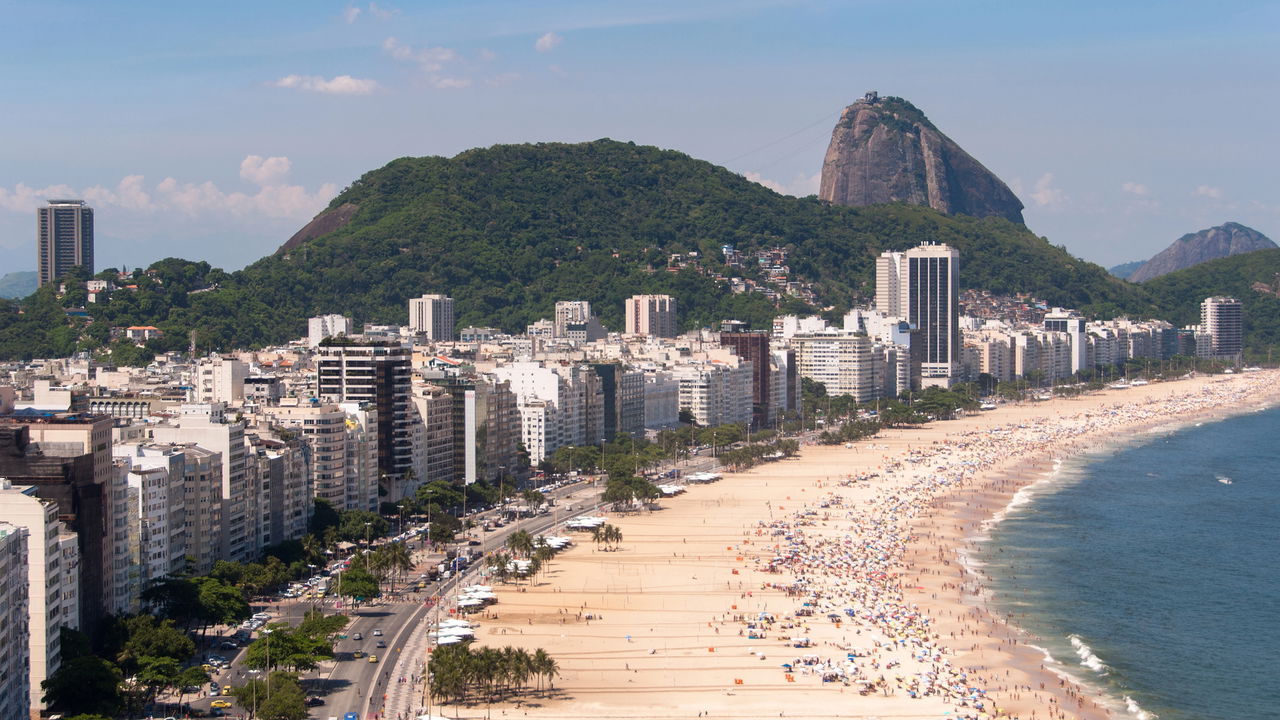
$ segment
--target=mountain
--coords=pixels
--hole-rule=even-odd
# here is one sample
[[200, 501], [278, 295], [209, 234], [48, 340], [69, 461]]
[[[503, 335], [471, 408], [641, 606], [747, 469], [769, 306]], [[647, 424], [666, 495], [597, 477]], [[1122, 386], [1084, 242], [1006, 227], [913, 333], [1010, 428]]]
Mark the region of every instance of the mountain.
[[873, 91], [844, 109], [836, 125], [823, 163], [819, 197], [836, 205], [861, 206], [898, 202], [927, 206], [945, 214], [1003, 218], [1021, 225], [1023, 205], [1006, 184], [935, 127], [920, 110], [904, 99], [893, 97], [881, 98]]
[[[93, 324], [56, 334], [0, 307], [0, 357], [34, 352], [27, 346], [5, 347], [5, 323], [23, 322], [27, 332], [46, 332], [44, 349], [102, 344], [111, 326], [154, 324], [166, 334], [154, 349], [185, 349], [194, 330], [198, 351], [275, 343], [305, 335], [306, 317], [339, 312], [363, 322], [404, 324], [408, 298], [439, 291], [454, 297], [458, 326], [477, 325], [521, 332], [529, 322], [552, 315], [555, 300], [588, 299], [607, 328], [622, 329], [624, 298], [637, 293], [668, 293], [678, 297], [680, 325], [687, 330], [734, 317], [765, 328], [776, 314], [815, 312], [807, 302], [784, 295], [778, 303], [759, 293], [733, 293], [719, 276], [766, 280], [756, 262], [727, 268], [720, 246], [732, 243], [742, 254], [778, 247], [788, 252], [789, 280], [810, 284], [818, 308], [837, 318], [847, 307], [873, 299], [875, 257], [883, 250], [902, 250], [927, 241], [949, 243], [962, 251], [960, 285], [1003, 293], [1028, 292], [1056, 305], [1075, 307], [1104, 316], [1147, 307], [1142, 289], [1126, 283], [1005, 219], [952, 216], [904, 203], [858, 208], [834, 206], [818, 199], [783, 196], [725, 169], [677, 152], [610, 140], [573, 144], [498, 145], [445, 157], [401, 158], [356, 180], [302, 230], [272, 254], [233, 274], [203, 264], [170, 258], [135, 276], [138, 291], [115, 293], [92, 307]], [[698, 261], [683, 269], [669, 267], [670, 255], [698, 253]], [[30, 317], [53, 318], [44, 289], [30, 300], [43, 311]], [[84, 303], [74, 292], [63, 303]]]
[[9, 298], [21, 298], [29, 295], [37, 289], [37, 271], [21, 271], [8, 273], [0, 277], [0, 297]]
[[1234, 222], [1228, 223], [1185, 235], [1132, 272], [1127, 279], [1133, 282], [1144, 282], [1166, 274], [1191, 267], [1210, 260], [1263, 250], [1277, 248], [1276, 244], [1264, 235], [1255, 230]]
[[1143, 265], [1145, 261], [1138, 260], [1117, 265], [1109, 268], [1108, 272], [1117, 277], [1123, 279], [1128, 279], [1135, 270]]

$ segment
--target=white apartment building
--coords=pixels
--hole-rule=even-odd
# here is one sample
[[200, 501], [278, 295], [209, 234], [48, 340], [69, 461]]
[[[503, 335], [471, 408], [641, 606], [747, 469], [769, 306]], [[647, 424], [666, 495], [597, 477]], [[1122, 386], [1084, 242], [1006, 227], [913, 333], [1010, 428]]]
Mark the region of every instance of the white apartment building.
[[673, 378], [678, 382], [680, 410], [688, 410], [697, 424], [704, 426], [714, 426], [736, 423], [751, 425], [753, 409], [752, 362], [743, 361], [735, 365], [720, 363], [687, 363], [676, 365], [672, 371]]
[[220, 504], [221, 512], [222, 547], [219, 558], [243, 562], [253, 561], [262, 548], [257, 546], [249, 513], [258, 503], [257, 488], [250, 486], [247, 470], [243, 422], [228, 422], [224, 403], [182, 405], [176, 425], [155, 425], [149, 431], [153, 440], [164, 443], [191, 443], [220, 455], [222, 476]]
[[79, 628], [79, 589], [78, 574], [79, 554], [74, 533], [68, 533], [58, 518], [56, 504], [38, 499], [32, 486], [15, 486], [6, 479], [0, 479], [0, 521], [24, 530], [27, 535], [27, 582], [29, 682], [29, 706], [33, 712], [44, 709], [41, 684], [61, 666], [59, 635], [62, 627]]
[[801, 376], [824, 384], [828, 396], [850, 395], [859, 403], [872, 401], [879, 397], [882, 383], [877, 383], [871, 340], [863, 335], [831, 332], [820, 334], [796, 334], [791, 341], [796, 351], [796, 359]]
[[629, 298], [625, 304], [625, 330], [626, 334], [671, 338], [678, 334], [676, 307], [676, 300], [668, 295], [637, 295]]
[[680, 381], [667, 370], [645, 370], [644, 379], [644, 426], [646, 430], [662, 430], [676, 427], [680, 422]]
[[[184, 455], [180, 453], [170, 453], [166, 455], [132, 455], [127, 458], [131, 464], [127, 477], [132, 516], [137, 516], [137, 525], [132, 529], [136, 534], [141, 573], [140, 580], [143, 587], [170, 574], [183, 571], [187, 549], [185, 490], [183, 486]], [[128, 451], [129, 447], [121, 445], [118, 452]]]
[[229, 404], [242, 402], [244, 398], [244, 383], [248, 373], [248, 366], [240, 360], [214, 356], [198, 361], [194, 369], [190, 401], [197, 403], [209, 403], [220, 402]]
[[308, 345], [312, 348], [318, 347], [321, 341], [328, 337], [346, 336], [353, 334], [353, 322], [350, 318], [337, 314], [329, 314], [308, 318]]
[[0, 520], [0, 718], [24, 719], [30, 717], [31, 699], [30, 672], [30, 642], [28, 545], [29, 535], [25, 528]]
[[1201, 303], [1201, 321], [1200, 326], [1203, 332], [1209, 335], [1208, 351], [1202, 355], [1238, 363], [1241, 361], [1243, 348], [1243, 307], [1238, 299], [1227, 297], [1209, 297]]
[[412, 403], [420, 422], [415, 423], [414, 467], [420, 484], [440, 480], [448, 482], [454, 478], [453, 452], [454, 438], [453, 395], [446, 389], [434, 384], [417, 382], [413, 385]]
[[453, 299], [442, 294], [425, 294], [419, 298], [410, 299], [408, 304], [409, 314], [409, 330], [416, 334], [425, 334], [431, 342], [451, 342], [455, 340], [455, 316]]
[[361, 423], [344, 405], [316, 402], [290, 406], [273, 407], [266, 411], [274, 423], [299, 434], [309, 448], [309, 486], [314, 497], [325, 500], [337, 510], [370, 509], [370, 488], [375, 499], [377, 483], [377, 448], [376, 433], [371, 437], [361, 427]]

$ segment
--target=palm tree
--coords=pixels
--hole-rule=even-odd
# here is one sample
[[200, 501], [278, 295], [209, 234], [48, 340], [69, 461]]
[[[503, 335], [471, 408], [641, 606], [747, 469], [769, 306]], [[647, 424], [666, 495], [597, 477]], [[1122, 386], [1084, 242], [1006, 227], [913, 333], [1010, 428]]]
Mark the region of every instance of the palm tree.
[[491, 574], [504, 581], [508, 575], [512, 560], [511, 554], [502, 552], [497, 552], [487, 558], [486, 565]]
[[386, 568], [392, 576], [392, 594], [395, 590], [395, 577], [398, 575], [402, 576], [413, 568], [412, 557], [410, 552], [403, 542], [397, 542], [383, 546], [379, 551]]
[[516, 554], [528, 557], [532, 554], [534, 547], [534, 540], [532, 535], [528, 532], [524, 530], [518, 530], [508, 537], [506, 546]]

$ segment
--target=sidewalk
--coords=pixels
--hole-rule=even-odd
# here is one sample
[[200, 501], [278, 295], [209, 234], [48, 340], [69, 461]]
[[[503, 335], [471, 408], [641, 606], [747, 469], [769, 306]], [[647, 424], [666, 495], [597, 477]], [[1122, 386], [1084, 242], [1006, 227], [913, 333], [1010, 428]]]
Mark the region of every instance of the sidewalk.
[[428, 649], [430, 624], [425, 617], [411, 632], [396, 660], [378, 717], [390, 720], [413, 720], [421, 713], [423, 672]]

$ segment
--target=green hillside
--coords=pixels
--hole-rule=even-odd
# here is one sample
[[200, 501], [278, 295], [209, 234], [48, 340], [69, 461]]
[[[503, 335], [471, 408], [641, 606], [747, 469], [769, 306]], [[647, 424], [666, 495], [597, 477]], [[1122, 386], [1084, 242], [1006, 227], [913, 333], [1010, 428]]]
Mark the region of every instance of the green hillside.
[[[0, 357], [29, 356], [32, 348], [101, 346], [111, 326], [155, 324], [167, 334], [153, 349], [184, 348], [193, 329], [200, 351], [279, 342], [304, 335], [307, 316], [342, 312], [361, 322], [404, 324], [409, 298], [434, 291], [455, 297], [459, 325], [490, 325], [517, 332], [534, 319], [549, 316], [556, 299], [590, 300], [607, 328], [622, 329], [622, 299], [639, 292], [666, 292], [679, 298], [681, 325], [687, 329], [734, 317], [762, 327], [778, 312], [806, 312], [809, 308], [794, 298], [776, 304], [757, 293], [733, 294], [709, 273], [759, 279], [758, 269], [723, 268], [720, 246], [728, 242], [744, 252], [773, 247], [787, 248], [793, 279], [813, 283], [818, 305], [835, 313], [872, 297], [875, 257], [884, 249], [903, 249], [925, 242], [945, 242], [962, 250], [961, 285], [1005, 293], [1026, 291], [1052, 303], [1107, 317], [1121, 310], [1140, 313], [1149, 309], [1145, 292], [1006, 220], [949, 217], [918, 206], [835, 207], [812, 198], [784, 197], [729, 171], [681, 153], [605, 140], [580, 144], [507, 145], [464, 152], [454, 157], [401, 158], [356, 180], [307, 229], [278, 252], [230, 275], [201, 263], [172, 259], [155, 264], [135, 292], [119, 292], [89, 309], [93, 323], [68, 318], [65, 329], [35, 327], [16, 314], [16, 306], [0, 303], [0, 338], [59, 331], [24, 348], [0, 342]], [[699, 252], [699, 267], [668, 272], [669, 254]], [[73, 292], [61, 304], [71, 306], [84, 301]]]
[[1142, 284], [1161, 316], [1179, 325], [1199, 324], [1200, 303], [1204, 298], [1212, 296], [1231, 296], [1242, 301], [1246, 347], [1259, 357], [1265, 357], [1269, 349], [1280, 349], [1280, 268], [1280, 249], [1259, 251], [1212, 260], [1186, 269], [1154, 278]]

